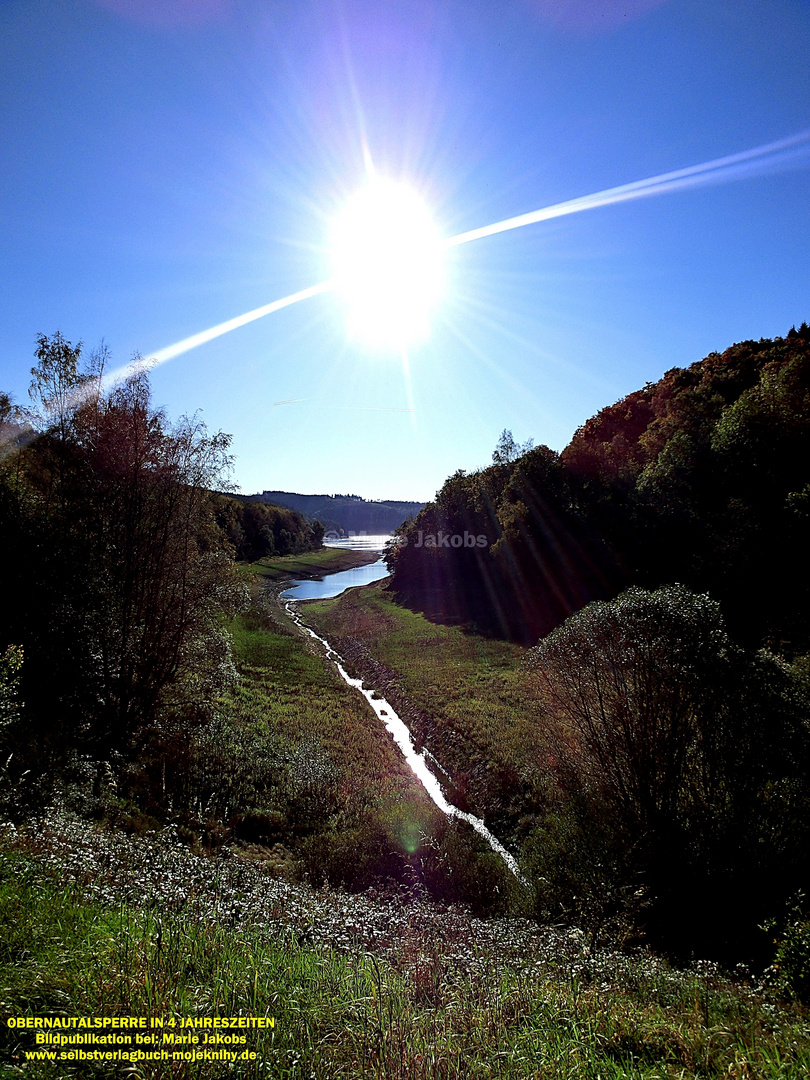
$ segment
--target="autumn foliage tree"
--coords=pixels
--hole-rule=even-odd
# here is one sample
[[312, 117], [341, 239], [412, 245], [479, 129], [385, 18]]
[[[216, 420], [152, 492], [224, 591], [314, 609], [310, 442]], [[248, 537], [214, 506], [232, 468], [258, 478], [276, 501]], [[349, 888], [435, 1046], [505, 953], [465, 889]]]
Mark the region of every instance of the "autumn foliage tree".
[[229, 670], [228, 644], [221, 627], [221, 614], [237, 603], [241, 594], [212, 516], [210, 488], [221, 485], [229, 465], [229, 435], [209, 434], [198, 418], [184, 419], [174, 426], [151, 405], [148, 378], [142, 369], [105, 394], [94, 370], [81, 365], [81, 349], [59, 336], [39, 339], [31, 394], [40, 411], [40, 436], [4, 462], [0, 496], [4, 553], [0, 571], [5, 599], [0, 642], [24, 646], [21, 692], [30, 724], [27, 745], [19, 750], [40, 765], [75, 748], [94, 757], [133, 753], [168, 710], [181, 710], [209, 699]]
[[[391, 551], [393, 587], [405, 603], [457, 621], [474, 623], [483, 631], [533, 642], [591, 600], [608, 599], [634, 583], [651, 589], [677, 580], [719, 600], [733, 637], [750, 645], [764, 644], [793, 655], [809, 650], [810, 584], [805, 569], [810, 540], [810, 328], [805, 323], [781, 338], [741, 342], [685, 368], [676, 368], [589, 418], [559, 455], [547, 447], [523, 448], [504, 430], [489, 468], [450, 477], [436, 497], [400, 534], [409, 543]], [[440, 530], [486, 535], [486, 549], [452, 550], [417, 547], [417, 537]]]
[[671, 369], [660, 379], [599, 412], [578, 430], [560, 457], [581, 488], [581, 503], [593, 529], [621, 553], [630, 582], [653, 586], [676, 580], [717, 597], [734, 636], [751, 644], [763, 643], [794, 653], [810, 648], [807, 626], [810, 589], [804, 568], [810, 539], [810, 515], [806, 511], [810, 479], [810, 328], [804, 323], [781, 338], [741, 342], [685, 368]]

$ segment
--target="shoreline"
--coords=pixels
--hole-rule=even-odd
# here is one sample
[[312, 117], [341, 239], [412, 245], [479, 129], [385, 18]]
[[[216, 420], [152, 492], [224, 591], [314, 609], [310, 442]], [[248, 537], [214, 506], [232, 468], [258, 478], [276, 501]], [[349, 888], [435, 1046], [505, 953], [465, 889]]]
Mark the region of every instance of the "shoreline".
[[318, 551], [272, 558], [269, 557], [246, 565], [265, 582], [286, 583], [293, 579], [322, 580], [328, 575], [377, 562], [383, 556], [381, 551], [347, 549], [322, 546]]
[[[331, 574], [364, 566], [379, 561], [383, 552], [328, 547], [323, 546], [318, 551], [261, 560], [255, 563], [245, 565], [261, 588], [275, 623], [296, 634], [303, 633], [286, 611], [279, 595], [296, 579], [311, 580], [322, 580]], [[298, 601], [307, 604], [313, 601]]]

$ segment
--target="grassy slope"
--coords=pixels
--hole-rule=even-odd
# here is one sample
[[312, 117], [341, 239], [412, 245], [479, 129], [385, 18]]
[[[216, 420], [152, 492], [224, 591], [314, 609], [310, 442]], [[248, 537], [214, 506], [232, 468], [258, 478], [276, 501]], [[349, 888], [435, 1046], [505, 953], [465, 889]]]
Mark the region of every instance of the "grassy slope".
[[256, 724], [292, 743], [307, 739], [319, 743], [342, 772], [361, 779], [369, 791], [378, 791], [387, 784], [393, 784], [401, 795], [422, 799], [421, 789], [377, 719], [359, 694], [345, 684], [302, 635], [267, 624], [249, 615], [237, 618], [230, 626], [234, 641], [234, 656], [243, 679], [232, 696], [236, 716], [244, 723]]
[[[274, 1031], [249, 1036], [249, 1044], [261, 1057], [256, 1064], [238, 1063], [227, 1074], [255, 1080], [262, 1076], [334, 1080], [341, 1078], [544, 1080], [696, 1080], [700, 1078], [797, 1080], [810, 1070], [810, 1032], [804, 1011], [777, 1007], [764, 996], [728, 982], [708, 968], [684, 975], [643, 961], [611, 967], [583, 954], [575, 964], [547, 956], [505, 965], [484, 948], [462, 972], [453, 960], [459, 945], [444, 939], [440, 926], [416, 928], [388, 958], [310, 945], [271, 926], [222, 924], [204, 916], [140, 910], [132, 901], [109, 907], [87, 900], [80, 886], [59, 883], [53, 873], [19, 850], [0, 855], [0, 999], [5, 1015], [275, 1016]], [[21, 1066], [23, 1040], [4, 1024], [0, 1030], [0, 1077], [61, 1078], [124, 1075], [105, 1066], [57, 1064]], [[222, 1077], [222, 1064], [142, 1064], [129, 1074], [147, 1080]]]
[[[300, 763], [293, 766], [281, 789], [297, 791], [291, 802], [253, 808], [260, 811], [280, 810], [287, 819], [284, 844], [299, 852], [308, 850], [311, 876], [361, 885], [367, 875], [357, 870], [368, 855], [370, 876], [388, 856], [385, 846], [406, 858], [409, 845], [399, 834], [418, 833], [434, 834], [445, 822], [410, 771], [393, 742], [363, 698], [344, 683], [311, 642], [288, 621], [272, 621], [255, 609], [231, 623], [236, 663], [243, 679], [230, 696], [228, 707], [231, 723], [285, 748]], [[307, 781], [306, 770], [314, 763], [334, 777], [325, 787]], [[299, 784], [295, 776], [303, 770], [304, 776]]]
[[[472, 808], [490, 820], [512, 820], [521, 807], [530, 807], [538, 794], [539, 776], [534, 763], [540, 759], [541, 749], [532, 719], [536, 705], [526, 691], [519, 665], [525, 650], [519, 646], [463, 632], [460, 628], [433, 624], [422, 615], [395, 604], [383, 583], [348, 591], [334, 600], [307, 603], [301, 608], [305, 619], [320, 628], [328, 639], [352, 652], [352, 643], [357, 642], [392, 673], [384, 694], [417, 726], [417, 734], [454, 778]], [[369, 681], [374, 685], [373, 673], [368, 673]]]

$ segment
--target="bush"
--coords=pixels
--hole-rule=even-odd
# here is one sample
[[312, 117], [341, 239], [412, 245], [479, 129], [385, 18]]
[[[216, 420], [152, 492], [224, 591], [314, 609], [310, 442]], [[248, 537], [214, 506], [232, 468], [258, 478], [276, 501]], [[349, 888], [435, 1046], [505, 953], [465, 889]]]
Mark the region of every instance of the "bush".
[[776, 947], [773, 963], [768, 972], [772, 982], [781, 993], [804, 1004], [810, 1004], [810, 919], [807, 915], [803, 904], [804, 896], [799, 894], [784, 920], [771, 919], [763, 925], [763, 930], [777, 934], [773, 941]]
[[548, 769], [556, 780], [561, 808], [543, 822], [531, 846], [541, 884], [537, 891], [540, 908], [579, 911], [597, 923], [621, 903], [633, 919], [638, 890], [646, 890], [650, 902], [644, 918], [649, 932], [676, 949], [705, 948], [733, 952], [744, 941], [753, 948], [755, 926], [773, 906], [807, 881], [810, 740], [807, 702], [791, 669], [769, 654], [746, 655], [728, 639], [717, 603], [677, 585], [651, 592], [631, 588], [614, 601], [593, 604], [572, 617], [528, 654], [527, 665], [540, 702]]
[[610, 821], [594, 814], [595, 807], [582, 798], [574, 795], [547, 812], [523, 844], [523, 869], [532, 882], [532, 915], [542, 923], [565, 921], [576, 924], [589, 935], [592, 945], [604, 934], [614, 941], [630, 938], [640, 914], [645, 894], [643, 888], [634, 888], [631, 866], [631, 849], [622, 833]]
[[329, 833], [315, 834], [304, 841], [302, 848], [307, 875], [314, 886], [326, 883], [356, 891], [383, 884], [446, 903], [465, 903], [477, 914], [492, 914], [512, 909], [517, 905], [520, 887], [499, 856], [491, 851], [467, 825], [446, 817], [430, 806], [418, 807], [392, 798], [383, 800], [364, 814], [355, 824]]

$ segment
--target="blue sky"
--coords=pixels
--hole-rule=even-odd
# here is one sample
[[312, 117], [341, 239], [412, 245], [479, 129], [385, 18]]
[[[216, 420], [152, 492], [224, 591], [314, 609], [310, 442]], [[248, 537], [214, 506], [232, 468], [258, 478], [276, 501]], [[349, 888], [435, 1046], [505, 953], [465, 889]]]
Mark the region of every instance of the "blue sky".
[[[322, 280], [329, 274], [326, 240], [332, 218], [364, 178], [363, 144], [380, 173], [414, 185], [447, 237], [537, 208], [773, 142], [810, 129], [810, 3], [803, 0], [354, 0], [5, 0], [0, 7], [0, 224], [3, 236], [0, 301], [0, 386], [25, 403], [36, 334], [57, 331], [92, 348], [104, 338], [118, 365]], [[199, 410], [208, 427], [234, 433], [235, 479], [243, 491], [354, 492], [370, 498], [430, 498], [451, 472], [486, 465], [502, 428], [560, 450], [591, 414], [665, 372], [743, 339], [776, 336], [810, 317], [810, 153], [754, 175], [580, 213], [476, 241], [452, 252], [445, 299], [435, 311], [430, 338], [410, 351], [407, 375], [399, 356], [350, 341], [336, 298], [320, 295], [252, 323], [154, 369], [154, 400], [173, 417]]]

